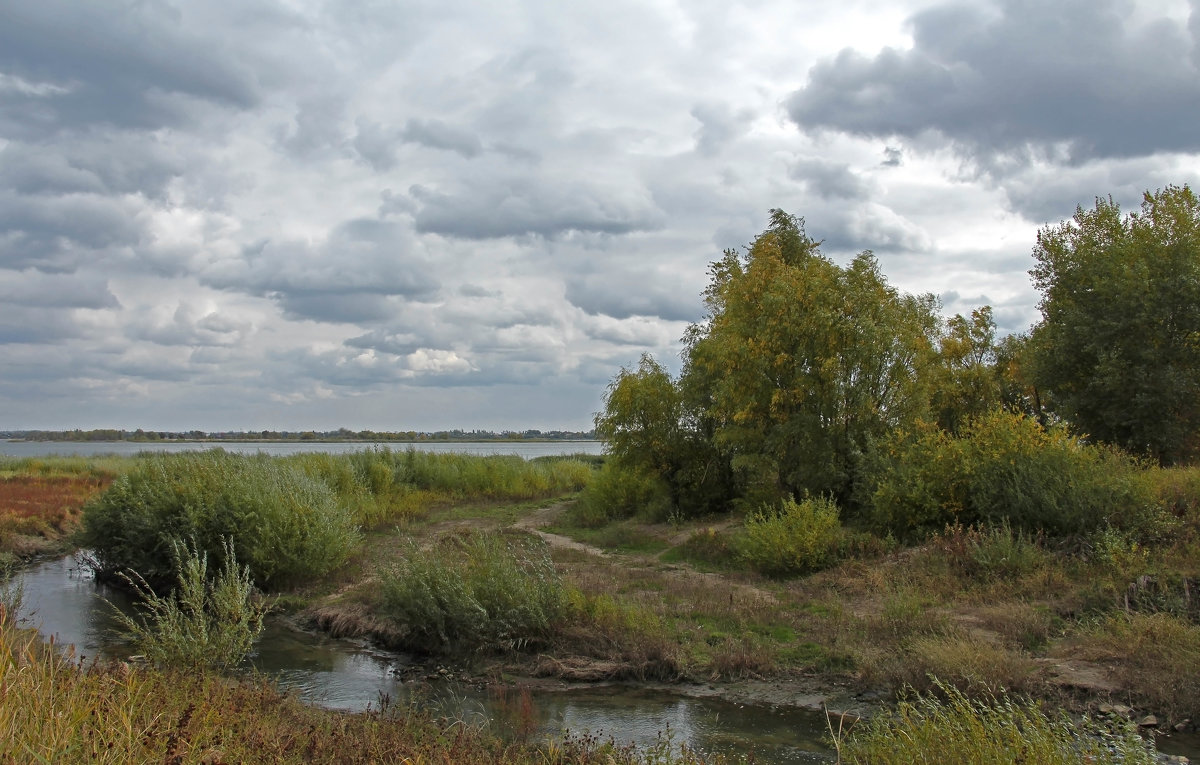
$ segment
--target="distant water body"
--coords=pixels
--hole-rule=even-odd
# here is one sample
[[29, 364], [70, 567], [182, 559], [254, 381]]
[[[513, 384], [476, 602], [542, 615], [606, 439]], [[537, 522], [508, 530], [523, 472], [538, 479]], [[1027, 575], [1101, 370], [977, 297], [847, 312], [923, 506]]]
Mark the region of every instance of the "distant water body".
[[33, 457], [54, 455], [103, 456], [109, 455], [126, 456], [144, 452], [182, 452], [220, 448], [229, 452], [251, 454], [260, 452], [275, 456], [309, 453], [343, 454], [377, 448], [388, 448], [394, 451], [404, 451], [410, 448], [423, 452], [481, 455], [517, 455], [527, 459], [538, 457], [576, 454], [599, 455], [602, 450], [602, 441], [555, 441], [535, 442], [513, 441], [451, 442], [441, 441], [407, 443], [399, 442], [376, 443], [362, 442], [254, 442], [250, 441], [152, 442], [103, 441], [99, 442], [0, 441], [0, 456]]

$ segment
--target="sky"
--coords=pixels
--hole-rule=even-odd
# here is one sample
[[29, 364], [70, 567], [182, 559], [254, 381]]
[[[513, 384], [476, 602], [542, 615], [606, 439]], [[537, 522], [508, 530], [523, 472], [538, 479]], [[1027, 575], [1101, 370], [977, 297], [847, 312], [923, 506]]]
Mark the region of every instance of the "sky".
[[1110, 194], [1126, 210], [1135, 210], [1144, 191], [1200, 181], [1200, 0], [716, 1], [204, 0], [0, 0], [0, 429], [137, 428], [160, 430], [363, 429], [588, 429], [612, 377], [647, 351], [676, 371], [688, 323], [701, 320], [708, 265], [726, 249], [745, 247], [766, 227], [772, 207], [805, 217], [807, 231], [837, 263], [872, 249], [890, 282], [904, 292], [937, 294], [947, 316], [991, 304], [1001, 334], [1026, 330], [1040, 317], [1028, 273], [1037, 231]]

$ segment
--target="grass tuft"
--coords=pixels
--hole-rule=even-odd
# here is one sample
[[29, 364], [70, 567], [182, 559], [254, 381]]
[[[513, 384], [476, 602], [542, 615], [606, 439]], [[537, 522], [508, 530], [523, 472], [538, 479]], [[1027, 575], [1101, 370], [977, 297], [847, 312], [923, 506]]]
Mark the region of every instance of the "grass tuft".
[[1077, 723], [1062, 713], [1053, 716], [1037, 703], [997, 694], [973, 701], [955, 687], [934, 681], [933, 687], [939, 694], [919, 694], [902, 700], [894, 714], [882, 714], [847, 731], [830, 732], [841, 762], [851, 765], [939, 765], [943, 763], [970, 763], [1004, 765], [1012, 763], [1037, 763], [1041, 765], [1152, 765], [1157, 759], [1153, 743], [1142, 740], [1130, 723], [1101, 722], [1085, 718]]

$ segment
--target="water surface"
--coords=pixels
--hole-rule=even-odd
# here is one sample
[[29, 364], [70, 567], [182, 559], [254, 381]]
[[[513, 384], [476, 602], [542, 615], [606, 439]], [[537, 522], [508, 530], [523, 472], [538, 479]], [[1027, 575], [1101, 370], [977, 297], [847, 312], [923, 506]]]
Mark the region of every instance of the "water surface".
[[220, 448], [228, 452], [253, 454], [261, 452], [275, 456], [309, 453], [344, 454], [378, 448], [386, 448], [401, 452], [411, 448], [417, 451], [437, 453], [454, 453], [478, 455], [517, 455], [529, 459], [541, 456], [555, 456], [575, 454], [599, 455], [604, 444], [599, 441], [548, 441], [536, 442], [514, 441], [447, 442], [434, 441], [409, 443], [399, 442], [374, 443], [364, 442], [199, 441], [193, 442], [166, 441], [148, 442], [110, 441], [84, 442], [24, 441], [0, 441], [0, 455], [18, 457], [32, 457], [56, 455], [101, 456], [128, 456], [143, 452], [161, 452], [172, 453]]

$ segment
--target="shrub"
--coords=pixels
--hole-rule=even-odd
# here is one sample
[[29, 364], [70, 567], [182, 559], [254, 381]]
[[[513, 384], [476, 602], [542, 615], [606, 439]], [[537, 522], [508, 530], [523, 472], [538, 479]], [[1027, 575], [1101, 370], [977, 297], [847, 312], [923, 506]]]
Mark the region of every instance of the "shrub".
[[824, 568], [835, 559], [843, 534], [837, 506], [830, 498], [807, 498], [799, 502], [788, 498], [778, 510], [763, 509], [748, 517], [745, 527], [736, 542], [739, 559], [751, 568], [768, 576], [790, 576]]
[[1101, 765], [1151, 765], [1158, 760], [1153, 743], [1142, 740], [1132, 723], [1098, 722], [1087, 718], [1076, 723], [1063, 712], [1052, 716], [1037, 703], [1001, 695], [973, 701], [952, 687], [937, 684], [945, 699], [932, 695], [918, 695], [901, 701], [894, 715], [883, 714], [856, 726], [844, 735], [832, 734], [840, 763], [882, 765], [911, 765], [915, 763], [1038, 763], [1042, 765], [1073, 765], [1086, 762]]
[[874, 451], [868, 500], [873, 521], [879, 528], [908, 536], [950, 524], [1009, 523], [1015, 529], [1061, 535], [1082, 534], [1106, 526], [1152, 534], [1159, 517], [1151, 487], [1139, 465], [1115, 450], [1082, 442], [1057, 426], [1045, 429], [1027, 416], [996, 410], [969, 423], [957, 438], [928, 425], [912, 433], [898, 433]]
[[254, 642], [261, 633], [267, 606], [256, 598], [248, 567], [239, 570], [231, 541], [225, 540], [224, 563], [214, 578], [209, 579], [207, 555], [193, 545], [173, 544], [177, 581], [175, 590], [168, 596], [159, 596], [136, 574], [127, 576], [126, 580], [140, 597], [141, 618], [129, 616], [110, 603], [124, 635], [146, 659], [155, 666], [194, 670], [204, 669], [227, 670], [237, 665], [249, 654]]
[[383, 613], [405, 629], [407, 648], [428, 652], [486, 649], [522, 649], [544, 641], [563, 614], [566, 604], [565, 592], [543, 542], [527, 536], [470, 533], [439, 539], [432, 549], [424, 550], [410, 543], [400, 562], [383, 576], [382, 591]]
[[1000, 524], [988, 527], [980, 526], [963, 527], [961, 523], [952, 524], [932, 539], [933, 545], [943, 553], [952, 567], [969, 577], [986, 582], [998, 579], [1016, 579], [1038, 570], [1046, 562], [1046, 556], [1040, 547], [1038, 538], [1022, 530], [1014, 530], [1005, 518]]
[[253, 579], [262, 586], [274, 588], [322, 575], [343, 564], [360, 539], [351, 512], [324, 483], [281, 461], [264, 455], [244, 456], [213, 450], [207, 452], [146, 456], [85, 508], [81, 536], [83, 545], [92, 548], [97, 575], [111, 579], [120, 571], [134, 571], [154, 587], [171, 586], [175, 573], [172, 545], [179, 539], [193, 539], [200, 550], [219, 563], [224, 558], [223, 539], [231, 539], [237, 558], [249, 567]]
[[593, 528], [605, 525], [613, 520], [637, 515], [656, 520], [666, 520], [670, 515], [672, 507], [668, 486], [662, 478], [652, 474], [620, 466], [611, 460], [604, 465], [584, 491], [571, 511], [570, 522], [578, 527]]

